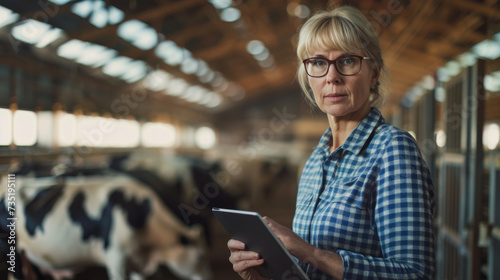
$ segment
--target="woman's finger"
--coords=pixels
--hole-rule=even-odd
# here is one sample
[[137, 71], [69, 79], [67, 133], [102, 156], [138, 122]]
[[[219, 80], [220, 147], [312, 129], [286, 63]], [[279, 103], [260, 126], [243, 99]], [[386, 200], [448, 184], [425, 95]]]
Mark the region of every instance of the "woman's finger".
[[229, 258], [229, 259], [231, 263], [235, 263], [248, 260], [255, 260], [260, 259], [260, 257], [258, 253], [250, 251], [234, 251], [236, 252], [232, 252]]
[[235, 251], [244, 250], [246, 246], [244, 243], [238, 240], [232, 239], [231, 239], [227, 242], [227, 246], [231, 252]]
[[257, 266], [262, 265], [264, 261], [263, 259], [254, 259], [252, 260], [246, 260], [235, 263], [233, 263], [233, 270], [238, 273], [243, 272], [249, 269], [250, 268]]

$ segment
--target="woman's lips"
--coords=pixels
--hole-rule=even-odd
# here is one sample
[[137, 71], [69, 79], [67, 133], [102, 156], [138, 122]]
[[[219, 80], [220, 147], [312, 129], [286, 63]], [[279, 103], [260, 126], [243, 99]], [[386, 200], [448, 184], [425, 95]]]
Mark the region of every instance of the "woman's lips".
[[347, 94], [328, 94], [324, 96], [324, 99], [328, 101], [334, 102], [338, 102], [344, 100], [346, 97], [347, 99]]

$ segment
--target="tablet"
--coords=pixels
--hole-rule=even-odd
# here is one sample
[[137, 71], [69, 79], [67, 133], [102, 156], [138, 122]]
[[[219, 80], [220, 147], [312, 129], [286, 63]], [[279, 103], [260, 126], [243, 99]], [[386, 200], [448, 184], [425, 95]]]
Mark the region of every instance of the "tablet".
[[224, 227], [232, 238], [240, 241], [246, 244], [246, 250], [257, 252], [264, 260], [263, 264], [255, 268], [262, 277], [276, 280], [287, 279], [310, 280], [288, 251], [277, 237], [268, 226], [259, 213], [250, 211], [216, 208], [211, 210]]

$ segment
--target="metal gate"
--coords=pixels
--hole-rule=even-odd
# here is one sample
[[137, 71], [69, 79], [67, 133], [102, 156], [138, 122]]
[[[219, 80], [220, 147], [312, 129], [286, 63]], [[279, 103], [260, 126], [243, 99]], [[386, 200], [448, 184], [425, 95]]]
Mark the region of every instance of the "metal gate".
[[481, 81], [484, 73], [484, 62], [479, 60], [476, 65], [468, 68], [459, 75], [445, 84], [446, 98], [443, 110], [443, 118], [446, 137], [446, 144], [439, 156], [437, 190], [438, 197], [437, 222], [437, 280], [473, 280], [480, 279], [480, 266], [478, 240], [479, 216], [480, 212], [478, 208], [481, 191], [483, 187], [482, 177], [483, 171], [483, 155], [482, 132], [484, 120], [484, 92]]
[[483, 238], [489, 238], [489, 242], [487, 243], [488, 249], [488, 257], [487, 269], [485, 269], [489, 279], [500, 279], [500, 205], [497, 204], [500, 200], [500, 154], [497, 150], [496, 152], [491, 152], [486, 155], [486, 164], [485, 168], [488, 173], [488, 182], [489, 180], [488, 189], [488, 224], [486, 230], [487, 232]]

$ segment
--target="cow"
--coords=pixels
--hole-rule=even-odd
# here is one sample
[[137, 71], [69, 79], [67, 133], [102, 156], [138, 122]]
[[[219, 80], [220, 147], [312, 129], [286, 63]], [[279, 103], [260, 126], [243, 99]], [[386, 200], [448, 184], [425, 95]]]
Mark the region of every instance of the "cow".
[[224, 170], [219, 162], [210, 162], [198, 157], [192, 157], [184, 155], [166, 155], [150, 154], [142, 152], [115, 157], [111, 160], [110, 169], [123, 172], [147, 184], [157, 193], [179, 218], [189, 224], [201, 218], [206, 219], [212, 216], [211, 211], [212, 207], [240, 209], [247, 208], [243, 193], [230, 191], [232, 183], [228, 172]]
[[[198, 225], [188, 226], [176, 217], [163, 203], [156, 193], [142, 183], [123, 173], [109, 172], [106, 174], [81, 177], [60, 177], [16, 179], [16, 226], [17, 250], [25, 253], [27, 259], [42, 271], [56, 277], [69, 276], [88, 266], [98, 265], [106, 268], [109, 279], [117, 280], [126, 279], [129, 273], [135, 273], [136, 279], [153, 274], [161, 263], [166, 265], [173, 274], [182, 279], [199, 280], [210, 279], [211, 274], [207, 247], [202, 227]], [[0, 216], [7, 214], [6, 188], [0, 188]]]

